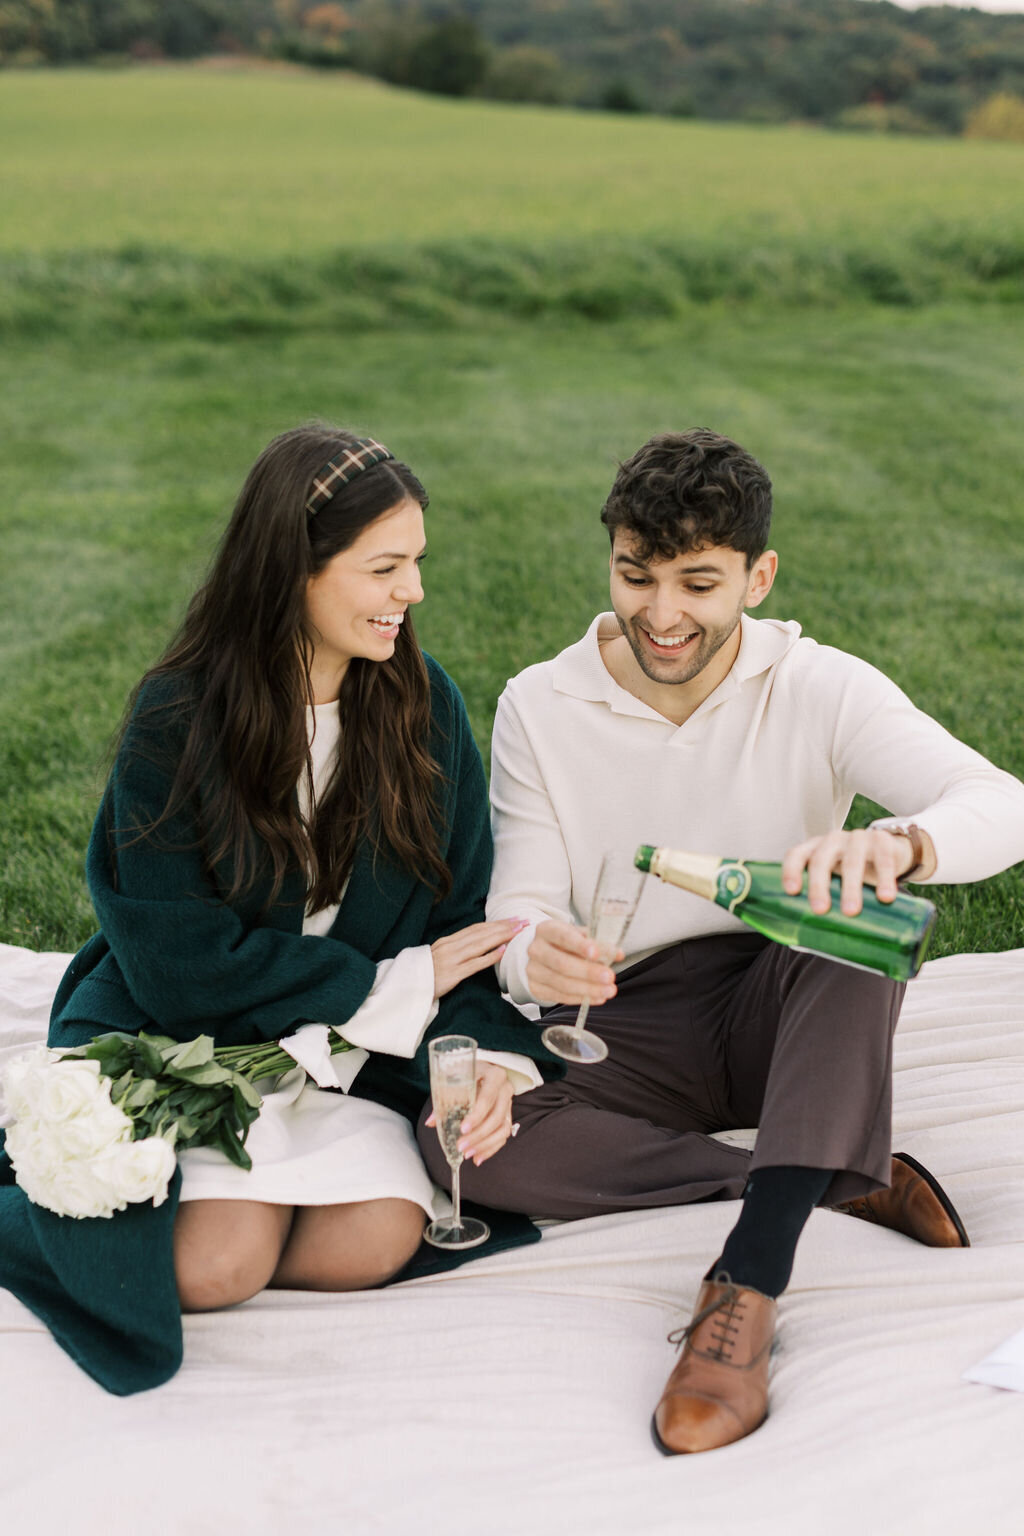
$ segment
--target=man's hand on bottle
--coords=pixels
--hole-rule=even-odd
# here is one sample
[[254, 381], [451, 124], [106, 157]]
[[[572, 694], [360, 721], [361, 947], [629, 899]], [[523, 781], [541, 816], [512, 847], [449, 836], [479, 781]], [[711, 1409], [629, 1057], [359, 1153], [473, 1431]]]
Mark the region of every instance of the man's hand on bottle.
[[[531, 996], [546, 1003], [579, 1004], [588, 1001], [595, 1006], [605, 1002], [616, 994], [615, 973], [601, 960], [598, 946], [585, 930], [563, 921], [550, 919], [538, 925], [528, 952], [527, 979]], [[619, 950], [613, 958], [617, 961], [624, 958], [624, 952]]]
[[[874, 886], [879, 900], [887, 903], [896, 897], [898, 879], [915, 863], [911, 838], [903, 834], [897, 836], [879, 827], [849, 831], [836, 831], [801, 843], [788, 851], [782, 863], [784, 889], [790, 894], [800, 894], [805, 870], [808, 876], [808, 899], [813, 912], [826, 913], [831, 907], [830, 881], [834, 872], [841, 876], [841, 909], [847, 915], [858, 915], [862, 906], [862, 891], [865, 884]], [[923, 850], [921, 875], [926, 876], [934, 870], [936, 861], [933, 843], [926, 833], [920, 832]]]

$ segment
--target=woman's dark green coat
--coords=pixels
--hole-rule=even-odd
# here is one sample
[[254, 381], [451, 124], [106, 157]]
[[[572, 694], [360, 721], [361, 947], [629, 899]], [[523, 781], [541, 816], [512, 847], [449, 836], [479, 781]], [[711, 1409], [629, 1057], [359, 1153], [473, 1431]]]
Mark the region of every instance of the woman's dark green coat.
[[[229, 873], [211, 879], [202, 866], [197, 811], [182, 807], [150, 837], [133, 840], [133, 831], [150, 825], [164, 812], [188, 720], [168, 682], [151, 683], [142, 691], [123, 740], [98, 814], [87, 856], [87, 875], [101, 930], [75, 955], [57, 993], [49, 1030], [51, 1046], [75, 1046], [106, 1030], [146, 1030], [185, 1039], [207, 1032], [221, 1045], [273, 1040], [310, 1021], [340, 1026], [360, 1007], [374, 983], [376, 963], [482, 920], [492, 858], [484, 771], [458, 691], [439, 665], [427, 657], [431, 690], [432, 752], [443, 772], [439, 838], [454, 881], [448, 897], [436, 902], [432, 890], [386, 856], [361, 847], [336, 921], [327, 937], [302, 935], [306, 883], [298, 866], [290, 870], [279, 898], [266, 909], [267, 883], [231, 906], [224, 898]], [[131, 1392], [164, 1381], [181, 1363], [181, 1329], [173, 1271], [171, 1236], [179, 1179], [164, 1206], [132, 1206], [110, 1220], [60, 1218], [31, 1205], [12, 1181], [8, 1162], [0, 1159], [0, 1235], [0, 1281], [37, 1312], [74, 1357], [110, 1391]], [[562, 1071], [541, 1045], [539, 1032], [502, 999], [490, 968], [447, 993], [413, 1060], [373, 1054], [352, 1090], [415, 1117], [428, 1093], [427, 1040], [440, 1034], [465, 1033], [487, 1048], [528, 1054], [541, 1062], [545, 1077]]]

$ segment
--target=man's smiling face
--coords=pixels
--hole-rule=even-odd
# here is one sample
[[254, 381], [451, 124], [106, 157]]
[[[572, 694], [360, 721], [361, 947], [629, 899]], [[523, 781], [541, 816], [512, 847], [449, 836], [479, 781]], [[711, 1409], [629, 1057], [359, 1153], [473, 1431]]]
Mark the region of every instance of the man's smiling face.
[[744, 608], [760, 601], [758, 574], [761, 560], [748, 569], [746, 555], [726, 546], [710, 546], [668, 559], [641, 560], [638, 542], [628, 529], [616, 529], [610, 563], [612, 604], [621, 630], [642, 673], [659, 685], [685, 684], [698, 676], [730, 640], [738, 626]]

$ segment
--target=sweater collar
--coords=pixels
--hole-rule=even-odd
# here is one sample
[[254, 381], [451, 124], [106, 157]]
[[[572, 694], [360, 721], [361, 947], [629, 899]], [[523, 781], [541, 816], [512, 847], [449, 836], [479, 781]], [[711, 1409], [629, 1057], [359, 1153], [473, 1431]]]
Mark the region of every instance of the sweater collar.
[[[673, 729], [670, 721], [615, 682], [605, 667], [600, 652], [601, 644], [621, 633], [614, 612], [599, 613], [582, 639], [566, 649], [554, 659], [553, 684], [555, 691], [578, 699], [606, 703], [613, 712], [656, 720]], [[741, 617], [741, 643], [735, 662], [723, 681], [702, 703], [690, 719], [703, 715], [735, 695], [746, 681], [769, 670], [793, 647], [802, 632], [797, 621], [756, 620], [743, 613]]]

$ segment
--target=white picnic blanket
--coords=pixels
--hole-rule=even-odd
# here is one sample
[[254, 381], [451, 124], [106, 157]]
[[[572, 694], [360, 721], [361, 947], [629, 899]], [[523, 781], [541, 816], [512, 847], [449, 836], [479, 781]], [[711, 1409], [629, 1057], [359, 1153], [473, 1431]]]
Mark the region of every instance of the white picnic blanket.
[[[768, 1422], [748, 1441], [704, 1456], [663, 1459], [649, 1441], [649, 1417], [674, 1357], [665, 1335], [689, 1314], [702, 1272], [736, 1217], [731, 1202], [599, 1218], [548, 1228], [540, 1245], [479, 1261], [464, 1270], [375, 1293], [337, 1295], [267, 1292], [231, 1312], [186, 1318], [186, 1365], [166, 1387], [128, 1399], [111, 1398], [77, 1369], [24, 1306], [0, 1291], [0, 1506], [4, 1535], [289, 1536], [453, 1536], [535, 1536], [936, 1536], [964, 1532], [1017, 1536], [1024, 1530], [1024, 1394], [963, 1382], [961, 1373], [1024, 1326], [1024, 950], [932, 961], [908, 992], [896, 1050], [896, 1143], [943, 1178], [973, 1238], [970, 1251], [929, 1251], [896, 1234], [822, 1210], [811, 1217], [783, 1303]], [[0, 946], [0, 1045], [38, 1038], [65, 959]]]

